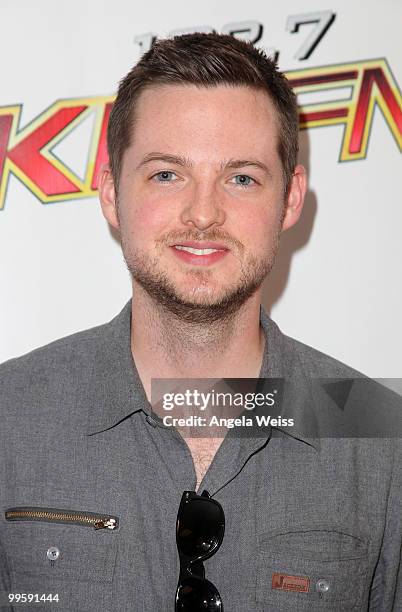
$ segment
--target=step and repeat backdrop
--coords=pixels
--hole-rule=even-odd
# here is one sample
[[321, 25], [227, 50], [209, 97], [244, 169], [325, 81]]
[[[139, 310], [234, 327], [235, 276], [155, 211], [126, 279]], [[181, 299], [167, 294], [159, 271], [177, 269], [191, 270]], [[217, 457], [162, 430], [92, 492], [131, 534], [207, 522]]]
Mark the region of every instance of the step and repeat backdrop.
[[117, 240], [102, 217], [97, 196], [97, 171], [106, 158], [105, 137], [107, 121], [118, 82], [157, 38], [186, 32], [216, 30], [252, 41], [277, 59], [296, 91], [300, 108], [300, 160], [308, 169], [309, 187], [305, 209], [298, 225], [283, 235], [276, 266], [264, 287], [264, 305], [284, 332], [375, 377], [401, 377], [402, 314], [402, 184], [401, 35], [402, 4], [396, 0], [373, 1], [303, 2], [284, 0], [280, 3], [228, 0], [194, 3], [172, 0], [167, 4], [157, 0], [149, 3], [95, 0], [62, 2], [15, 0], [1, 4], [2, 33], [0, 40], [2, 59], [0, 101], [0, 362], [25, 353], [54, 339], [110, 320], [131, 296], [131, 284]]

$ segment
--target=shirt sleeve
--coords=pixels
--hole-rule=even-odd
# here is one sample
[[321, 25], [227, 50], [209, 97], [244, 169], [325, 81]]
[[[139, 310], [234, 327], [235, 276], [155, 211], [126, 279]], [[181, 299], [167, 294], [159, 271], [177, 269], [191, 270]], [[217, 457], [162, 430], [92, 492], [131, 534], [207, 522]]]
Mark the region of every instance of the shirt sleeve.
[[379, 558], [375, 571], [370, 592], [369, 607], [369, 612], [400, 612], [402, 608], [402, 439], [391, 440], [394, 450], [393, 471], [390, 486], [384, 535]]

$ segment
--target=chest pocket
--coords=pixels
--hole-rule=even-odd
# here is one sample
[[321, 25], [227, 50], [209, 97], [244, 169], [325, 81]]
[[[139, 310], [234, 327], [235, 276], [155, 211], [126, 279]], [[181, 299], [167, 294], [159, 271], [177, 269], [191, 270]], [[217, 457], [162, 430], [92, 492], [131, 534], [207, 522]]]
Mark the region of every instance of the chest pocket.
[[[19, 593], [58, 594], [57, 610], [61, 612], [75, 610], [95, 611], [113, 609], [112, 588], [117, 552], [117, 529], [109, 529], [100, 524], [101, 515], [73, 510], [60, 509], [15, 507], [7, 510], [5, 514], [4, 546], [10, 571], [12, 592]], [[48, 609], [49, 604], [35, 604], [36, 610]], [[92, 522], [83, 522], [83, 517]], [[113, 525], [118, 525], [118, 520], [115, 516], [116, 521]]]
[[299, 612], [310, 611], [345, 612], [358, 609], [362, 601], [367, 574], [367, 544], [364, 539], [343, 531], [326, 528], [314, 528], [280, 532], [276, 531], [266, 534], [260, 540], [258, 559], [257, 588], [257, 602], [263, 605], [260, 609], [264, 611], [287, 612], [294, 609]]

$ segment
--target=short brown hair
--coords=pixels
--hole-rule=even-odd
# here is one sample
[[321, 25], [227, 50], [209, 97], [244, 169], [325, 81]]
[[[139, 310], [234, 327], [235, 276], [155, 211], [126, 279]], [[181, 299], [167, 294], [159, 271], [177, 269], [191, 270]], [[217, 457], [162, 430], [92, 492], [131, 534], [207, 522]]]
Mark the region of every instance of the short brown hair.
[[109, 159], [112, 174], [117, 189], [120, 176], [123, 154], [130, 145], [130, 136], [134, 127], [134, 118], [135, 104], [141, 92], [149, 86], [172, 84], [192, 84], [201, 87], [210, 87], [222, 85], [246, 86], [265, 91], [269, 96], [277, 111], [279, 122], [278, 153], [282, 164], [284, 189], [286, 195], [297, 162], [299, 125], [296, 97], [286, 77], [278, 70], [276, 65], [262, 50], [258, 49], [251, 43], [237, 39], [232, 36], [215, 33], [194, 33], [156, 41], [152, 47], [120, 82], [117, 96], [110, 115], [107, 134], [107, 143]]

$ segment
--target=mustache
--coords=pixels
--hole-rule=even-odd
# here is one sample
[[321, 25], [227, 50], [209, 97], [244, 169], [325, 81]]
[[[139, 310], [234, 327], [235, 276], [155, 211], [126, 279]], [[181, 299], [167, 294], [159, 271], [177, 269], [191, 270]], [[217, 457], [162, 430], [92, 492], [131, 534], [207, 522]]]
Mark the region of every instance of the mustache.
[[169, 245], [186, 241], [203, 242], [218, 242], [223, 244], [229, 248], [229, 249], [235, 247], [238, 251], [243, 252], [244, 250], [244, 245], [238, 240], [227, 233], [220, 230], [211, 230], [207, 232], [194, 231], [178, 232], [170, 232], [163, 237], [157, 240], [157, 243], [164, 245]]

